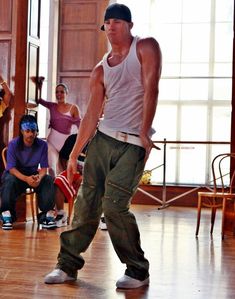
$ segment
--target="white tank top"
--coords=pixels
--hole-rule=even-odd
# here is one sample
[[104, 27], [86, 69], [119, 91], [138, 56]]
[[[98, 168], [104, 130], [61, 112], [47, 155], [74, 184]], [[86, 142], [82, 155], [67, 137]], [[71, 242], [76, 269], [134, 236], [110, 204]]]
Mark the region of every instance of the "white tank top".
[[71, 111], [73, 106], [72, 104], [69, 110], [70, 111], [68, 111], [64, 113], [62, 113], [63, 115], [72, 116]]
[[106, 128], [110, 130], [124, 132], [139, 135], [142, 122], [144, 89], [143, 87], [141, 75], [141, 65], [137, 56], [136, 45], [139, 38], [138, 37], [134, 37], [128, 54], [124, 60], [118, 65], [110, 67], [107, 60], [109, 53], [106, 53], [103, 58], [102, 64], [104, 72], [104, 84], [106, 91], [106, 98], [103, 117], [100, 121], [99, 126], [100, 130]]

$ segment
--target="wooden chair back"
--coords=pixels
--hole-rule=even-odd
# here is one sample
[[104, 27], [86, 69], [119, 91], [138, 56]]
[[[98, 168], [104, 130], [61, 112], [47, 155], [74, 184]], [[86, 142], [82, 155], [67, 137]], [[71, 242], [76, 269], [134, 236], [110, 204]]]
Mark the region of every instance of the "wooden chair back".
[[5, 147], [2, 149], [2, 153], [1, 154], [4, 167], [5, 168], [6, 168], [7, 160], [7, 147]]
[[213, 179], [213, 188], [211, 191], [203, 192], [198, 192], [198, 210], [197, 217], [196, 236], [198, 236], [200, 222], [202, 205], [203, 206], [211, 209], [211, 228], [210, 232], [212, 235], [216, 214], [216, 209], [222, 207], [222, 225], [221, 230], [222, 238], [224, 238], [225, 232], [235, 234], [235, 204], [234, 206], [235, 198], [234, 188], [235, 178], [235, 170], [231, 170], [232, 161], [235, 157], [235, 153], [223, 153], [216, 156], [212, 161], [211, 168]]
[[211, 165], [212, 169], [213, 181], [213, 190], [216, 194], [216, 192], [220, 192], [224, 193], [224, 192], [228, 193], [232, 193], [234, 189], [235, 177], [235, 169], [231, 171], [231, 167], [230, 166], [233, 158], [234, 160], [235, 158], [235, 153], [224, 153], [216, 156], [213, 160]]

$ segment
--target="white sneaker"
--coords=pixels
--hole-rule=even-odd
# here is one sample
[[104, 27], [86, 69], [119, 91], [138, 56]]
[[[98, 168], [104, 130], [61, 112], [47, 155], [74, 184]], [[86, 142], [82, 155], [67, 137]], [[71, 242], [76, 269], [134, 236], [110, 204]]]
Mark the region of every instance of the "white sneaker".
[[116, 286], [117, 288], [128, 289], [138, 288], [149, 284], [149, 277], [142, 281], [138, 280], [126, 275], [125, 275], [119, 279], [116, 284]]
[[44, 282], [48, 284], [59, 284], [63, 283], [67, 281], [75, 281], [76, 279], [76, 278], [68, 276], [69, 275], [60, 269], [54, 269], [54, 270], [45, 276]]
[[67, 226], [68, 222], [67, 218], [68, 220], [67, 213], [63, 210], [59, 210], [56, 217], [55, 222], [56, 220], [56, 225], [58, 228], [61, 227]]
[[102, 216], [100, 220], [99, 228], [102, 230], [107, 230], [107, 226], [105, 220], [106, 219]]

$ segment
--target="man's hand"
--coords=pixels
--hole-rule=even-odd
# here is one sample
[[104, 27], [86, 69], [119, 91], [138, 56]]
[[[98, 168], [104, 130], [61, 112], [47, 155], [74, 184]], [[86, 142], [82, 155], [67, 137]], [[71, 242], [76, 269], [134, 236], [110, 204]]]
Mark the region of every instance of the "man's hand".
[[70, 185], [72, 185], [74, 175], [77, 171], [77, 159], [75, 158], [69, 158], [67, 166], [67, 178], [69, 182]]
[[160, 148], [156, 146], [153, 142], [149, 137], [150, 136], [145, 135], [141, 135], [143, 136], [140, 136], [142, 143], [146, 151], [145, 158], [145, 164], [146, 162], [147, 161], [149, 156], [152, 149], [153, 148], [158, 149], [156, 150], [160, 150]]
[[35, 188], [38, 187], [39, 183], [40, 185], [40, 178], [38, 174], [36, 175], [32, 175], [27, 177], [26, 181], [28, 185]]

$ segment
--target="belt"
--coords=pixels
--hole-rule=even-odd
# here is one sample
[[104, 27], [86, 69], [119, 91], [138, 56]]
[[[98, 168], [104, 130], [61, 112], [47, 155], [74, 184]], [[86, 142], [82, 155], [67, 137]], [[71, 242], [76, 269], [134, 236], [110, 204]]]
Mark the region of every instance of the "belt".
[[143, 147], [140, 137], [136, 136], [135, 135], [122, 132], [117, 131], [113, 131], [106, 128], [98, 128], [98, 132], [99, 131], [119, 141], [128, 143], [136, 145]]

